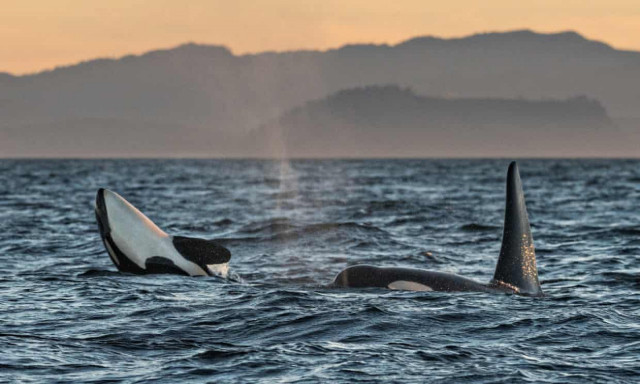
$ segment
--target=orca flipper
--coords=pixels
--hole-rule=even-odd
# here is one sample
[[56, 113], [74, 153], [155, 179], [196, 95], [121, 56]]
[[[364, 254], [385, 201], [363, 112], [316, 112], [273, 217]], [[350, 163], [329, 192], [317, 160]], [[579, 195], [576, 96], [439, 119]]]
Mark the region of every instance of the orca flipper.
[[517, 164], [513, 161], [508, 168], [505, 215], [502, 245], [492, 284], [510, 288], [519, 293], [533, 295], [542, 295], [543, 293], [539, 283], [536, 262], [535, 251], [521, 182]]
[[188, 276], [190, 275], [175, 265], [175, 263], [170, 259], [158, 256], [154, 256], [145, 260], [146, 273], [151, 274], [174, 274]]
[[199, 265], [205, 265], [227, 263], [231, 259], [231, 254], [229, 250], [214, 241], [210, 240], [180, 236], [174, 236], [172, 241], [174, 246], [183, 257]]

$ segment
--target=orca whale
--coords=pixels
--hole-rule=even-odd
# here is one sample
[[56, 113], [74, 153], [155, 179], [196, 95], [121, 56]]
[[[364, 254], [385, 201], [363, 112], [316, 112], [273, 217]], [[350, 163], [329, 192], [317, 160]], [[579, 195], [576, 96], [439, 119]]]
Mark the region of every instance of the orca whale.
[[338, 274], [332, 285], [338, 287], [366, 288], [371, 287], [418, 291], [440, 291], [451, 292], [470, 291], [496, 293], [509, 293], [542, 297], [543, 293], [539, 283], [534, 246], [517, 163], [512, 162], [509, 167], [507, 177], [505, 214], [502, 246], [493, 278], [489, 283], [485, 284], [458, 275], [419, 269], [390, 267], [383, 268], [366, 265], [356, 265], [345, 269]]
[[158, 227], [147, 217], [117, 193], [104, 189], [99, 189], [96, 196], [95, 212], [100, 234], [104, 245], [111, 259], [120, 272], [138, 274], [175, 274], [191, 276], [211, 276], [215, 275], [227, 277], [228, 271], [228, 263], [232, 254], [226, 248], [212, 241], [202, 239], [168, 235]]

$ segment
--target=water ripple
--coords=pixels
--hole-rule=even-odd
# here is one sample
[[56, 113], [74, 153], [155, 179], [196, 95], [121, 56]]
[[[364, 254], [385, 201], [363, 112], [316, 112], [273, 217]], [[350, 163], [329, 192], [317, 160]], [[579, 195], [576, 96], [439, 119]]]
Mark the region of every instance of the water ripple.
[[[438, 269], [488, 281], [493, 274], [502, 236], [505, 160], [328, 160], [324, 161], [202, 160], [0, 160], [0, 350], [0, 382], [379, 382], [464, 382], [621, 383], [638, 381], [640, 347], [640, 254], [639, 161], [623, 160], [525, 160], [520, 165], [536, 245], [541, 283], [548, 296], [537, 298], [472, 293], [402, 292], [373, 289], [345, 290], [325, 287], [343, 267], [361, 263]], [[232, 251], [233, 280], [118, 274], [103, 249], [93, 217], [93, 199], [99, 186], [117, 190], [166, 230], [188, 236], [218, 239]]]

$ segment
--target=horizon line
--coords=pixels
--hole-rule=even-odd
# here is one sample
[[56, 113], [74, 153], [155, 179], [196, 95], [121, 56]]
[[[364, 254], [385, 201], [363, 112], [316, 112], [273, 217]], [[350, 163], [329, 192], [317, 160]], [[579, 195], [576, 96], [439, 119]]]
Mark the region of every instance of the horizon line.
[[81, 161], [120, 160], [139, 160], [143, 161], [152, 160], [220, 160], [243, 161], [288, 161], [343, 160], [347, 161], [354, 160], [505, 160], [514, 159], [519, 161], [524, 160], [640, 160], [640, 155], [632, 156], [599, 156], [595, 155], [585, 156], [524, 156], [520, 157], [514, 156], [454, 156], [448, 157], [436, 156], [432, 157], [400, 156], [378, 157], [365, 156], [361, 157], [357, 156], [350, 157], [346, 156], [330, 157], [270, 157], [230, 156], [199, 156], [195, 155], [183, 156], [179, 155], [166, 157], [150, 156], [148, 157], [144, 156], [106, 156], [86, 157], [78, 156], [74, 157], [36, 156], [12, 157], [0, 157], [0, 162], [5, 161], [42, 161], [46, 160], [65, 161]]

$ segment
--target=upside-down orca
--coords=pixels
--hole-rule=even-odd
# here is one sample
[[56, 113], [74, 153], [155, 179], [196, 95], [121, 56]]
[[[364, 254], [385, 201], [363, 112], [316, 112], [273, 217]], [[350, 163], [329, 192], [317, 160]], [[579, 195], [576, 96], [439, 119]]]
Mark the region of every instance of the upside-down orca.
[[202, 239], [177, 236], [170, 236], [159, 228], [148, 218], [126, 200], [116, 193], [105, 189], [100, 189], [97, 194], [95, 211], [101, 237], [111, 259], [119, 271], [136, 274], [176, 274], [192, 276], [205, 275], [218, 275], [226, 277], [228, 273], [228, 263], [232, 254], [226, 248], [212, 241]]
[[365, 265], [358, 265], [347, 268], [338, 274], [332, 286], [361, 288], [372, 287], [419, 291], [444, 291], [448, 292], [471, 291], [520, 294], [542, 297], [543, 293], [539, 283], [536, 262], [535, 251], [518, 168], [516, 163], [512, 162], [509, 167], [507, 178], [506, 205], [502, 246], [493, 279], [487, 285], [458, 275], [418, 269], [390, 267], [382, 268]]

